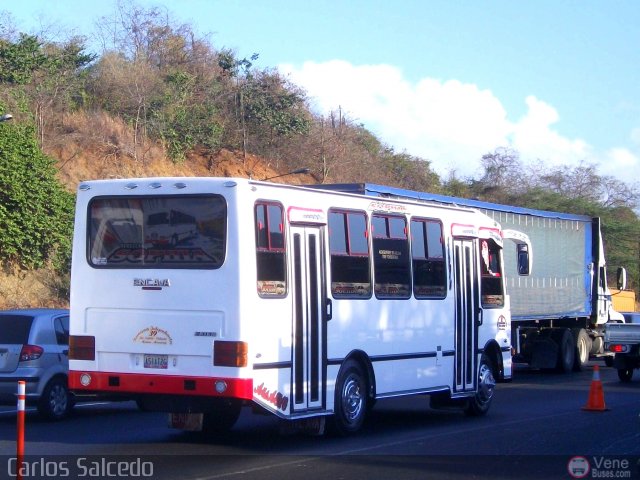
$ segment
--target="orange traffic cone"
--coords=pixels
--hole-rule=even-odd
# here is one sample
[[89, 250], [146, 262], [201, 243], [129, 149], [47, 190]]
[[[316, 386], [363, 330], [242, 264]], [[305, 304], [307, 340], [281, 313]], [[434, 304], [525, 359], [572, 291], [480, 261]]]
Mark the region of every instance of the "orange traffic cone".
[[593, 372], [593, 377], [590, 388], [589, 397], [586, 405], [582, 407], [582, 410], [589, 411], [604, 411], [608, 410], [605, 405], [603, 389], [599, 371], [599, 366], [595, 365]]

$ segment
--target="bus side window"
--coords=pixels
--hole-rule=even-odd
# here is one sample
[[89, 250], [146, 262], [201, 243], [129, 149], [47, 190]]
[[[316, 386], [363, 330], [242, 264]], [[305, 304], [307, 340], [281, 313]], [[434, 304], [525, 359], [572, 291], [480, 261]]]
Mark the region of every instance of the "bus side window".
[[281, 297], [286, 295], [286, 255], [284, 237], [283, 208], [280, 204], [265, 202], [257, 202], [255, 208], [256, 257], [257, 261], [257, 290], [259, 295], [263, 297]]
[[411, 294], [410, 258], [406, 222], [405, 217], [375, 214], [372, 218], [372, 242], [374, 254], [375, 288], [376, 296], [380, 298], [409, 298]]
[[504, 305], [504, 298], [500, 247], [491, 240], [479, 239], [481, 259], [480, 258], [481, 280], [481, 301], [483, 307], [500, 307]]
[[424, 219], [411, 219], [411, 226], [413, 283], [413, 290], [415, 298], [444, 298], [446, 294], [446, 273], [444, 257], [444, 245], [442, 231], [442, 225], [439, 221]]
[[371, 279], [366, 216], [363, 212], [345, 211], [329, 211], [329, 243], [330, 253], [331, 287], [332, 295], [337, 298], [369, 298], [371, 294]]

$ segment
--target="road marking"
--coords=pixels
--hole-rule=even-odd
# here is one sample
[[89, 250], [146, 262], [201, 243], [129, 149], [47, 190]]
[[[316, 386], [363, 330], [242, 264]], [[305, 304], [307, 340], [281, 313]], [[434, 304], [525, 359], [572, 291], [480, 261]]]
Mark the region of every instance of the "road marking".
[[102, 401], [104, 402], [96, 402], [84, 403], [76, 404], [74, 408], [83, 408], [89, 406], [97, 406], [106, 405], [110, 405], [114, 402], [108, 402]]
[[[84, 403], [76, 404], [73, 408], [83, 408], [87, 407], [98, 406], [110, 405], [114, 402], [90, 402], [88, 403]], [[0, 411], [0, 416], [5, 415], [17, 415], [17, 409], [12, 409], [10, 410], [4, 410]], [[27, 407], [25, 412], [33, 412], [37, 411], [37, 407]]]
[[212, 480], [270, 470], [272, 469], [313, 462], [332, 457], [336, 457], [363, 453], [369, 451], [394, 447], [409, 443], [413, 443], [453, 435], [459, 435], [474, 431], [490, 429], [493, 430], [497, 427], [504, 426], [510, 426], [543, 419], [550, 419], [570, 415], [574, 415], [576, 412], [572, 410], [565, 412], [533, 417], [497, 423], [491, 423], [479, 428], [467, 427], [452, 431], [422, 435], [397, 441], [379, 444], [374, 446], [345, 450], [341, 452], [323, 454], [311, 457], [305, 457], [294, 460], [229, 472], [222, 473], [210, 476], [198, 477], [193, 477], [192, 480]]

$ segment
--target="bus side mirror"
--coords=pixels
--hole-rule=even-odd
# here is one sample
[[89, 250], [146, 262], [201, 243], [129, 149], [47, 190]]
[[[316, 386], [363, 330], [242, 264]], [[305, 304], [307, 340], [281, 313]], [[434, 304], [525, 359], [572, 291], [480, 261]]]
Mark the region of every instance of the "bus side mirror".
[[504, 239], [512, 240], [516, 244], [517, 266], [518, 275], [525, 276], [531, 275], [533, 258], [532, 245], [530, 239], [525, 233], [515, 230], [511, 230], [507, 229], [502, 231], [502, 235]]
[[626, 290], [627, 288], [627, 273], [625, 268], [620, 266], [617, 270], [617, 289], [620, 290]]
[[530, 274], [531, 268], [531, 257], [529, 251], [528, 245], [520, 243], [516, 245], [517, 249], [517, 260], [518, 274], [525, 276]]

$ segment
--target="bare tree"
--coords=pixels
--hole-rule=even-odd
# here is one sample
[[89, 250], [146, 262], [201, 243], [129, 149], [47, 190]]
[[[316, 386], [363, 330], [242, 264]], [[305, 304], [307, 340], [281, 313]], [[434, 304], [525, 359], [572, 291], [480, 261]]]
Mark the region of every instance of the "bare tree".
[[494, 152], [483, 155], [481, 161], [484, 169], [484, 173], [479, 183], [482, 184], [485, 191], [492, 191], [501, 190], [507, 193], [511, 193], [516, 189], [521, 188], [526, 181], [526, 177], [517, 151], [509, 148], [499, 147]]

